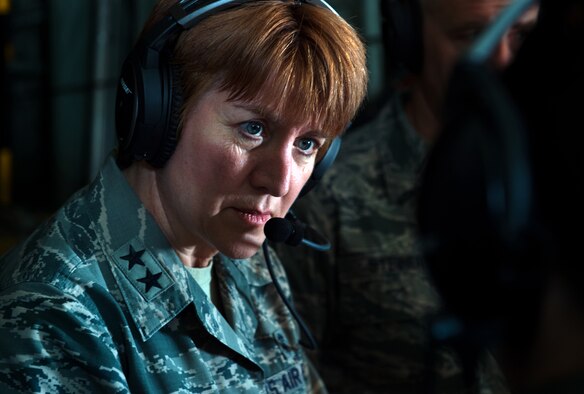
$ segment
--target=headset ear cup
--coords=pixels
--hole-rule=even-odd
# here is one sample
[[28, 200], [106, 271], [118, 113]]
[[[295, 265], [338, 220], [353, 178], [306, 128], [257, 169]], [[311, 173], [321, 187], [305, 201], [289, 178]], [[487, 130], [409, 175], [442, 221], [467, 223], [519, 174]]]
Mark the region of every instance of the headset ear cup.
[[116, 95], [115, 122], [118, 144], [117, 161], [121, 168], [125, 168], [131, 164], [133, 160], [132, 148], [137, 126], [138, 112], [140, 108], [139, 98], [143, 93], [139, 91], [142, 87], [142, 81], [137, 81], [139, 74], [136, 69], [140, 67], [136, 62], [132, 53], [123, 64], [122, 72], [118, 84]]
[[382, 0], [380, 3], [382, 18], [382, 33], [386, 48], [386, 58], [387, 66], [391, 73], [398, 76], [403, 72], [419, 73], [422, 71], [424, 54], [423, 31], [423, 16], [420, 3], [420, 0]]
[[168, 112], [168, 120], [163, 131], [158, 152], [157, 154], [148, 161], [152, 166], [159, 168], [163, 167], [173, 153], [176, 147], [178, 141], [179, 129], [181, 118], [181, 113], [184, 100], [183, 99], [182, 83], [180, 67], [175, 64], [169, 64], [169, 88], [170, 92], [169, 97]]
[[310, 177], [299, 194], [298, 199], [308, 193], [311, 189], [315, 187], [320, 180], [328, 169], [333, 163], [336, 158], [340, 149], [341, 143], [341, 137], [337, 137], [333, 139], [327, 151], [323, 157], [315, 166]]

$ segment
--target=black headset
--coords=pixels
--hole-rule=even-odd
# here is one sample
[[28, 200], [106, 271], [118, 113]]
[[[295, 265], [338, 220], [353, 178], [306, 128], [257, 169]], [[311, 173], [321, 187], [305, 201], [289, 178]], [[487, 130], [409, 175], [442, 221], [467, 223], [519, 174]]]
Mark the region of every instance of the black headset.
[[[537, 198], [534, 193], [534, 177], [531, 154], [530, 131], [524, 115], [504, 81], [503, 74], [496, 74], [485, 63], [504, 32], [536, 1], [518, 0], [511, 3], [482, 35], [456, 66], [452, 74], [446, 99], [443, 128], [436, 142], [428, 154], [421, 180], [417, 214], [423, 251], [433, 281], [444, 301], [446, 313], [434, 323], [432, 333], [436, 341], [449, 342], [473, 357], [482, 349], [505, 338], [530, 341], [527, 328], [535, 323], [545, 274], [541, 266], [546, 255], [544, 230], [539, 219]], [[529, 36], [517, 55], [534, 48]]]
[[386, 48], [385, 57], [386, 67], [393, 76], [399, 76], [403, 72], [421, 73], [422, 69], [424, 55], [423, 38], [423, 16], [420, 3], [420, 0], [380, 0], [380, 6], [382, 37]]
[[[181, 105], [183, 101], [179, 73], [169, 60], [173, 49], [171, 44], [177, 35], [193, 26], [210, 15], [257, 0], [185, 0], [179, 2], [170, 8], [168, 15], [159, 22], [140, 39], [124, 62], [117, 90], [115, 119], [118, 141], [118, 162], [123, 168], [136, 160], [145, 160], [154, 167], [163, 167], [176, 148]], [[331, 144], [324, 157], [316, 164], [311, 177], [300, 194], [306, 194], [318, 181], [333, 162], [339, 150], [340, 141], [337, 137]], [[325, 8], [336, 14], [335, 10], [323, 0], [304, 0], [301, 2]]]

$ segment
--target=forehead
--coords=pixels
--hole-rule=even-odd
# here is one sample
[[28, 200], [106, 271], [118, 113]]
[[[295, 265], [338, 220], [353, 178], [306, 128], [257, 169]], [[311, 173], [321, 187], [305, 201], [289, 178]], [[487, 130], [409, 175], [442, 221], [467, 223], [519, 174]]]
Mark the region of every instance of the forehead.
[[493, 21], [501, 11], [504, 8], [510, 3], [510, 0], [425, 0], [425, 6], [427, 16], [432, 17], [447, 28], [468, 24], [485, 25]]
[[318, 132], [322, 129], [322, 124], [318, 120], [313, 112], [298, 107], [297, 100], [282, 97], [277, 95], [269, 88], [264, 88], [252, 97], [238, 97], [230, 94], [228, 100], [236, 104], [236, 105], [259, 115], [275, 124], [290, 126], [300, 127]]

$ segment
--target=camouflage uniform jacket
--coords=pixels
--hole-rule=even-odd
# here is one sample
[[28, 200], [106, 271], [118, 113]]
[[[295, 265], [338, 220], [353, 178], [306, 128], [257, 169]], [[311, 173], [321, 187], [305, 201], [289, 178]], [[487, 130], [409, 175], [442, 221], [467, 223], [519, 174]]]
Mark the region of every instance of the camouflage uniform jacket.
[[[416, 242], [415, 210], [415, 185], [428, 148], [409, 123], [402, 108], [400, 99], [394, 97], [380, 111], [374, 120], [345, 135], [339, 157], [318, 186], [306, 196], [296, 202], [293, 209], [297, 216], [327, 237], [333, 246], [330, 252], [318, 252], [303, 245], [294, 253], [289, 253], [290, 247], [278, 246], [299, 311], [311, 328], [320, 344], [319, 351], [314, 356], [315, 364], [331, 393], [422, 393], [427, 378], [428, 318], [439, 310], [439, 297], [431, 285]], [[459, 366], [452, 352], [438, 350], [433, 374], [438, 392], [453, 393], [464, 392]]]
[[[233, 260], [218, 255], [213, 266], [220, 288], [223, 314], [218, 311], [184, 267], [156, 224], [135, 195], [110, 157], [93, 183], [76, 194], [46, 223], [27, 240], [0, 259], [0, 392], [118, 393], [291, 393], [320, 392], [323, 386], [298, 344], [299, 332], [289, 312], [276, 292], [261, 254], [249, 260]], [[290, 293], [281, 264], [277, 261], [275, 272], [286, 292]]]

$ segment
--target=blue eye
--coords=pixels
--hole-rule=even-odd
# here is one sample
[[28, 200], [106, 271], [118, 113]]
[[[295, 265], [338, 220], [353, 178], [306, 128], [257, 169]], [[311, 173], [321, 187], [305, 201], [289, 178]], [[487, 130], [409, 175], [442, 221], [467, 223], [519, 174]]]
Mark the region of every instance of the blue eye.
[[318, 144], [314, 139], [310, 138], [304, 138], [306, 139], [301, 139], [297, 141], [296, 145], [305, 155], [309, 156], [313, 154], [317, 151], [319, 147]]
[[247, 134], [254, 136], [259, 136], [264, 133], [264, 126], [260, 122], [252, 121], [248, 121], [250, 122], [245, 122], [241, 124], [241, 129]]
[[298, 147], [302, 150], [308, 150], [314, 146], [314, 141], [310, 140], [300, 140], [298, 144]]

